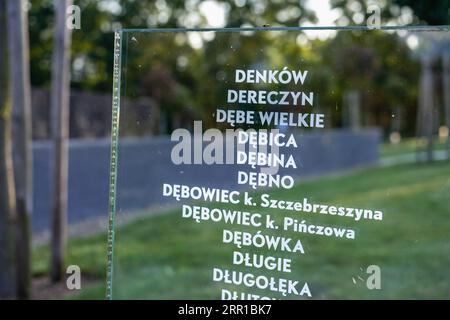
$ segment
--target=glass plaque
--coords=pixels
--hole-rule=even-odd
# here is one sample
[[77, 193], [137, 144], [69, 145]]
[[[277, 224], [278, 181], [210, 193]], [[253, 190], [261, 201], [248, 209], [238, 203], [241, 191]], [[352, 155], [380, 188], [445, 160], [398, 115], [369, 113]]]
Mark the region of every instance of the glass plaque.
[[114, 70], [107, 295], [114, 299], [217, 299], [230, 300], [321, 299], [448, 299], [450, 290], [450, 172], [448, 134], [450, 118], [450, 40], [448, 27], [388, 27], [372, 30], [362, 27], [343, 28], [297, 28], [120, 30], [115, 35]]

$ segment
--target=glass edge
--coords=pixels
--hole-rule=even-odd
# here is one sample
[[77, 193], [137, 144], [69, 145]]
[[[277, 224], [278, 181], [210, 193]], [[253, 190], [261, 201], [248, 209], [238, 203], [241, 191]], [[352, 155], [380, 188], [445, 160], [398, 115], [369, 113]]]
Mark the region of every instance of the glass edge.
[[378, 30], [393, 31], [397, 30], [418, 31], [450, 31], [450, 25], [417, 25], [395, 26], [381, 26], [378, 28], [371, 26], [364, 26], [316, 26], [294, 27], [262, 27], [234, 28], [233, 27], [227, 28], [157, 28], [127, 29], [128, 28], [114, 30], [115, 32], [130, 33], [130, 32], [141, 33], [145, 33], [188, 32], [226, 32], [271, 31], [296, 31], [319, 30], [333, 30], [340, 31], [338, 30], [362, 31], [366, 30], [369, 31]]
[[108, 206], [107, 255], [106, 286], [106, 300], [112, 300], [113, 274], [114, 245], [115, 235], [116, 203], [116, 187], [117, 177], [118, 155], [119, 124], [120, 116], [120, 105], [121, 73], [122, 57], [121, 52], [123, 31], [116, 31], [114, 35], [114, 48], [113, 52], [114, 56], [113, 63], [113, 81], [112, 104], [111, 138], [110, 159], [109, 190]]

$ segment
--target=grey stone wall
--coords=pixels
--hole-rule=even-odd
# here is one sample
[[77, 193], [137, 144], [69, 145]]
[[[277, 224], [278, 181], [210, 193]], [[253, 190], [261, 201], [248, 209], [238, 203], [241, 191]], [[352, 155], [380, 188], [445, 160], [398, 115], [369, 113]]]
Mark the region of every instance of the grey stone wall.
[[[206, 186], [224, 188], [248, 188], [248, 186], [237, 185], [237, 171], [247, 167], [235, 165], [173, 165], [170, 158], [171, 149], [173, 144], [168, 137], [145, 138], [130, 138], [122, 139], [119, 146], [118, 195], [117, 208], [125, 213], [130, 209], [136, 209], [167, 204], [168, 199], [162, 197], [162, 183], [171, 183]], [[295, 176], [299, 179], [311, 177], [374, 165], [378, 160], [378, 147], [380, 140], [380, 132], [375, 129], [367, 129], [356, 132], [345, 130], [311, 133], [296, 136], [299, 148], [292, 152], [298, 166]], [[71, 224], [82, 222], [92, 218], [103, 217], [107, 220], [108, 202], [109, 165], [110, 142], [105, 138], [95, 140], [71, 140], [69, 150], [69, 190], [68, 217]], [[33, 147], [34, 161], [34, 201], [33, 232], [48, 231], [50, 223], [50, 199], [51, 181], [50, 145], [48, 141], [35, 142]]]

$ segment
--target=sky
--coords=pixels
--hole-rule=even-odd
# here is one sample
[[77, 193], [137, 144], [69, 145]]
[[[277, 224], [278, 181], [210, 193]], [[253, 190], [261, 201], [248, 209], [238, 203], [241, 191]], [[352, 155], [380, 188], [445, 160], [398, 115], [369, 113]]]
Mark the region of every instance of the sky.
[[[339, 17], [339, 13], [335, 10], [331, 10], [331, 8], [328, 0], [306, 0], [305, 4], [307, 8], [314, 11], [316, 15], [318, 20], [317, 25], [326, 26], [331, 26], [335, 25], [335, 20]], [[225, 22], [226, 15], [224, 7], [220, 5], [214, 0], [205, 0], [199, 5], [199, 9], [202, 14], [206, 16], [209, 26], [214, 27], [224, 27], [226, 20]], [[236, 0], [236, 4], [237, 3], [244, 0]]]
[[[306, 23], [302, 26], [311, 26], [315, 25], [326, 26], [331, 26], [336, 25], [335, 21], [339, 18], [340, 14], [337, 10], [332, 10], [328, 0], [306, 0], [305, 5], [307, 8], [315, 12], [317, 18], [317, 22], [313, 24], [311, 23]], [[208, 27], [217, 28], [224, 27], [226, 23], [226, 7], [213, 0], [205, 0], [207, 1], [202, 1], [198, 8], [202, 15], [206, 16]], [[307, 38], [318, 38], [323, 40], [332, 36], [336, 33], [332, 30], [308, 30], [304, 32], [307, 37], [304, 36], [299, 38], [300, 43], [307, 41]], [[194, 35], [193, 33], [189, 40], [194, 47], [201, 47], [201, 40], [199, 35]], [[236, 4], [243, 3], [246, 1], [244, 0], [235, 0]], [[196, 2], [197, 0], [189, 0], [186, 2]]]
[[[305, 0], [305, 6], [314, 12], [318, 21], [315, 23], [306, 22], [301, 26], [334, 26], [339, 25], [339, 18], [342, 19], [340, 9], [332, 9], [329, 0]], [[205, 0], [207, 1], [202, 1], [199, 7], [200, 12], [207, 18], [208, 26], [211, 27], [221, 27], [225, 26], [226, 20], [226, 8], [222, 6], [217, 2], [213, 0]], [[299, 44], [303, 44], [310, 39], [314, 39], [318, 38], [324, 40], [333, 36], [337, 33], [333, 30], [305, 30], [304, 33], [307, 36], [300, 35], [298, 39]], [[355, 24], [364, 24], [365, 14], [364, 12], [360, 12], [359, 3], [349, 1], [348, 4], [349, 8], [355, 11], [353, 18]], [[399, 9], [399, 14], [398, 22], [390, 22], [390, 24], [409, 24], [412, 20], [412, 11], [407, 8]], [[413, 49], [418, 46], [418, 38], [413, 35], [409, 35], [406, 39], [408, 45]], [[235, 0], [236, 3], [245, 2], [245, 0]], [[193, 46], [198, 46], [200, 45], [199, 41], [193, 41], [197, 43]], [[198, 0], [188, 0], [189, 1], [195, 2]]]

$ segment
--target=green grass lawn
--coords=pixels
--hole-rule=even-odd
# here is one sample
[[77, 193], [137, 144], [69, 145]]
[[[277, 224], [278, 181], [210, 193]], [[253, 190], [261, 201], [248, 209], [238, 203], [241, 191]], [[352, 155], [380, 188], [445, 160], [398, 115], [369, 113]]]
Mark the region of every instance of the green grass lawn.
[[[383, 299], [403, 298], [408, 299], [450, 299], [450, 164], [442, 162], [428, 165], [405, 165], [365, 170], [342, 176], [300, 183], [290, 190], [270, 190], [271, 196], [283, 199], [299, 200], [307, 197], [310, 201], [332, 205], [377, 209], [383, 210], [383, 221], [356, 221], [343, 217], [274, 210], [259, 211], [278, 217], [289, 216], [309, 222], [356, 229], [357, 235], [355, 240], [291, 233], [271, 232], [301, 240], [307, 254], [301, 255], [276, 251], [266, 252], [243, 247], [240, 251], [267, 254], [292, 258], [292, 274], [286, 274], [232, 266], [232, 252], [238, 248], [221, 242], [223, 229], [255, 231], [255, 228], [206, 222], [199, 223], [181, 218], [181, 210], [174, 210], [158, 216], [142, 218], [119, 229], [116, 236], [114, 297], [138, 299], [203, 298], [220, 299], [220, 289], [229, 286], [212, 281], [212, 268], [218, 267], [307, 281], [314, 299]], [[68, 263], [80, 265], [82, 272], [100, 280], [84, 287], [78, 299], [104, 298], [106, 234], [93, 237], [69, 240]], [[365, 284], [367, 266], [374, 264], [380, 266], [382, 290], [368, 290]], [[48, 249], [43, 247], [34, 252], [34, 269], [36, 275], [47, 271]], [[276, 298], [292, 299], [276, 293], [262, 292], [258, 289], [246, 290], [242, 286], [233, 290], [260, 293]], [[228, 206], [237, 210], [246, 208]]]

